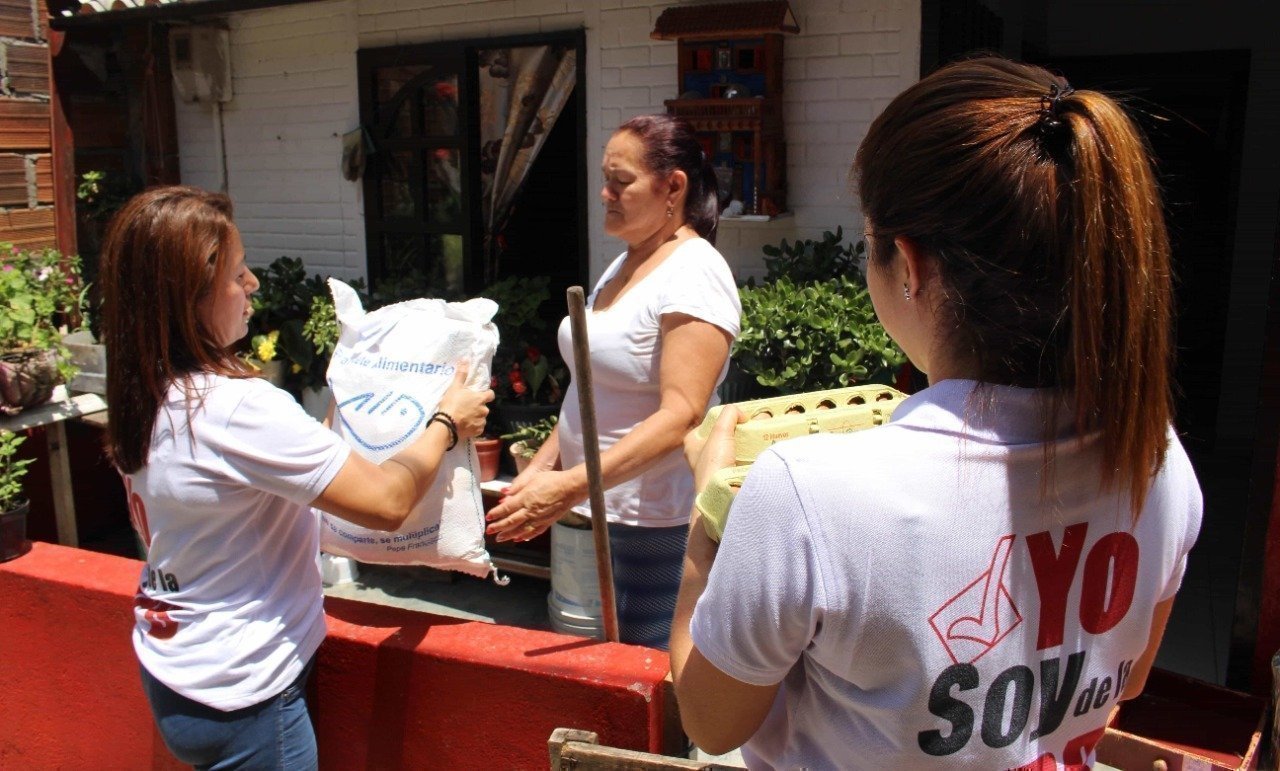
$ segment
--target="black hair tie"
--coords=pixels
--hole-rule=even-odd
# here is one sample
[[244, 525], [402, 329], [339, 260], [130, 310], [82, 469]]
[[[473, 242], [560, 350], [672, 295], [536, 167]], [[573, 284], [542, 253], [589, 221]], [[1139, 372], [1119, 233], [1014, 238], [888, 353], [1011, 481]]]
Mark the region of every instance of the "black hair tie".
[[1057, 81], [1050, 84], [1048, 93], [1040, 97], [1040, 104], [1039, 115], [1040, 125], [1047, 131], [1058, 131], [1065, 125], [1061, 119], [1061, 100], [1074, 93], [1075, 89], [1068, 85], [1060, 85]]

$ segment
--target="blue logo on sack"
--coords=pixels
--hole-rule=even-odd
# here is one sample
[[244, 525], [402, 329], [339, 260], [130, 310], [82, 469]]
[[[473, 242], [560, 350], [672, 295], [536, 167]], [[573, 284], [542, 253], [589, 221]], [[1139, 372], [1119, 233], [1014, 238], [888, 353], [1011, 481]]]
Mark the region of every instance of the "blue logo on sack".
[[[363, 447], [373, 451], [382, 451], [396, 446], [412, 436], [426, 418], [425, 408], [410, 395], [389, 391], [380, 395], [373, 392], [367, 392], [348, 399], [338, 405], [339, 416], [347, 432]], [[346, 418], [347, 414], [377, 416], [376, 425], [362, 426], [365, 436]]]

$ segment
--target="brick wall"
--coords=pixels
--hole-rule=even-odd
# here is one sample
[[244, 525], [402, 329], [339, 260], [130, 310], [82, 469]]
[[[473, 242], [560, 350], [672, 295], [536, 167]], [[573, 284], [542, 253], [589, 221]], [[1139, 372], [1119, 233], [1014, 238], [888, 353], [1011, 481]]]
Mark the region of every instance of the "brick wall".
[[[648, 39], [655, 19], [673, 0], [490, 0], [482, 3], [439, 0], [339, 0], [232, 15], [230, 19], [235, 97], [223, 110], [228, 180], [251, 261], [262, 264], [284, 254], [303, 258], [312, 269], [362, 276], [365, 257], [360, 185], [339, 176], [340, 135], [357, 125], [356, 49], [577, 29], [586, 29], [588, 209], [592, 278], [624, 247], [603, 234], [602, 213], [594, 204], [601, 182], [597, 161], [612, 129], [632, 115], [663, 111], [663, 101], [676, 96], [676, 43]], [[802, 33], [786, 37], [785, 94], [789, 198], [794, 215], [767, 223], [725, 222], [719, 246], [741, 278], [761, 272], [760, 245], [787, 238], [814, 237], [841, 224], [851, 234], [861, 233], [861, 218], [847, 190], [845, 174], [871, 119], [891, 97], [918, 78], [920, 3], [907, 0], [791, 0]], [[216, 188], [220, 177], [214, 113], [207, 105], [177, 105], [183, 181]]]
[[44, 27], [36, 9], [43, 6], [32, 0], [0, 0], [0, 241], [26, 247], [53, 246], [55, 242], [49, 96], [49, 54]]

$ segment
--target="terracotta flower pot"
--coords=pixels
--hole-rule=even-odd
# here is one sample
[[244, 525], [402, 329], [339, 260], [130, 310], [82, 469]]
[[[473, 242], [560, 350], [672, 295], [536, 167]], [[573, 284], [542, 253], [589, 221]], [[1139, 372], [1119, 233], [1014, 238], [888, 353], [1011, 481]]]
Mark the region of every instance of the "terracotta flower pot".
[[30, 542], [26, 539], [27, 529], [27, 517], [30, 507], [29, 502], [24, 501], [17, 508], [10, 511], [0, 512], [0, 562], [6, 562], [24, 554], [30, 547]]
[[496, 438], [479, 438], [474, 440], [474, 444], [479, 460], [479, 472], [478, 481], [482, 482], [491, 481], [497, 477], [498, 473], [502, 441]]
[[40, 405], [50, 400], [54, 387], [61, 381], [57, 366], [57, 353], [51, 349], [12, 351], [0, 354], [0, 414], [15, 415], [25, 408]]

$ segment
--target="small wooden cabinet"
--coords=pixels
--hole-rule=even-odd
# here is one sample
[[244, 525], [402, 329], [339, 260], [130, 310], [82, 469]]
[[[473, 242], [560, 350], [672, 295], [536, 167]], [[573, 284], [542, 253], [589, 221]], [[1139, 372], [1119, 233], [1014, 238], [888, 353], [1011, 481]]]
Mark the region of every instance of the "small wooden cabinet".
[[782, 110], [783, 74], [783, 35], [800, 31], [786, 0], [759, 1], [668, 8], [659, 16], [651, 38], [678, 42], [677, 86], [679, 97], [665, 102], [668, 113], [689, 120], [717, 172], [723, 207], [734, 201], [741, 201], [742, 214], [773, 216], [786, 210], [786, 160]]

